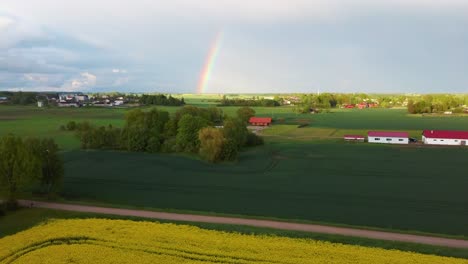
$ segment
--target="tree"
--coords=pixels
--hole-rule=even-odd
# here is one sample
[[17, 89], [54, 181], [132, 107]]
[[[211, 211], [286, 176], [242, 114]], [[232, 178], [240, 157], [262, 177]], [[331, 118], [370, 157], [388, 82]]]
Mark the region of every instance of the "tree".
[[407, 108], [409, 113], [413, 114], [415, 113], [415, 109], [413, 100], [409, 99], [411, 100], [408, 100]]
[[225, 140], [222, 132], [220, 129], [209, 127], [205, 127], [207, 128], [202, 128], [199, 132], [200, 147], [199, 152], [201, 157], [206, 160], [212, 162], [217, 162], [222, 161], [223, 157], [222, 156], [223, 147]]
[[29, 150], [35, 157], [39, 159], [41, 166], [41, 172], [38, 176], [39, 181], [45, 193], [50, 196], [57, 188], [63, 180], [64, 173], [64, 169], [63, 162], [58, 153], [59, 149], [58, 146], [53, 139], [43, 139], [41, 140], [33, 138], [34, 139], [26, 139], [25, 144]]
[[224, 123], [223, 133], [225, 138], [234, 141], [232, 142], [236, 145], [237, 149], [239, 149], [243, 146], [244, 146], [247, 140], [248, 133], [249, 133], [244, 122], [241, 120], [237, 118], [233, 119], [227, 119]]
[[176, 139], [176, 146], [178, 151], [187, 152], [191, 152], [193, 153], [198, 152], [200, 143], [198, 136], [199, 130], [204, 127], [208, 126], [208, 121], [198, 116], [194, 116], [194, 117], [189, 114], [184, 114], [178, 123], [178, 127]]
[[254, 116], [255, 116], [255, 110], [249, 107], [242, 107], [237, 110], [237, 117], [245, 123], [248, 123], [249, 119]]
[[32, 183], [37, 176], [41, 174], [41, 164], [39, 158], [32, 153], [26, 146], [21, 138], [12, 135], [8, 135], [0, 138], [0, 180], [1, 186], [5, 189], [7, 197], [7, 205], [10, 207], [15, 207], [17, 195], [21, 188]]

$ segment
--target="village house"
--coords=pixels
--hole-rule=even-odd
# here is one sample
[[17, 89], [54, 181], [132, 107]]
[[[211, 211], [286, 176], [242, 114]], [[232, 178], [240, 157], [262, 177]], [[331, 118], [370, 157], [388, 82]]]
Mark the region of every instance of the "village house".
[[399, 132], [377, 131], [369, 131], [368, 134], [368, 142], [371, 143], [375, 143], [396, 144], [408, 144], [409, 142], [409, 133], [405, 132]]
[[424, 130], [422, 136], [422, 140], [424, 144], [437, 145], [462, 145], [466, 146], [468, 141], [468, 131], [454, 131], [434, 130]]

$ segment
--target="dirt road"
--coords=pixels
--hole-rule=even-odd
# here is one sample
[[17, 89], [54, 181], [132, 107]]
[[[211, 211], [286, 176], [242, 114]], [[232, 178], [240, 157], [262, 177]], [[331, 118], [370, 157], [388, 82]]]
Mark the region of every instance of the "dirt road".
[[138, 210], [111, 208], [79, 205], [22, 200], [19, 201], [21, 206], [30, 207], [32, 203], [34, 207], [70, 211], [95, 213], [113, 215], [130, 216], [166, 220], [196, 222], [206, 223], [225, 224], [240, 225], [296, 231], [359, 237], [382, 240], [398, 241], [457, 248], [468, 248], [468, 240], [464, 240], [435, 237], [419, 235], [415, 235], [368, 230], [339, 227], [311, 224], [294, 223], [269, 220], [263, 220], [240, 218], [231, 217], [209, 216], [189, 214], [185, 214], [161, 212]]

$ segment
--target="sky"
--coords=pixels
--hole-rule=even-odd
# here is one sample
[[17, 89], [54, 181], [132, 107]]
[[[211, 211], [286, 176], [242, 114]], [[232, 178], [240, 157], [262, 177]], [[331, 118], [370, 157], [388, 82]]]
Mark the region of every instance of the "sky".
[[108, 91], [131, 92], [192, 93], [265, 93], [308, 92], [438, 93], [468, 93], [468, 0], [462, 0], [203, 0], [66, 0], [0, 0], [0, 90], [101, 92]]

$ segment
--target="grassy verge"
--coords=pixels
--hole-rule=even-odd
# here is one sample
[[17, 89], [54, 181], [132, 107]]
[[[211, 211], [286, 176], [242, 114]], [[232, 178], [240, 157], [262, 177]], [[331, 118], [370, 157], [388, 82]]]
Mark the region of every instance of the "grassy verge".
[[[468, 259], [468, 250], [464, 249], [458, 249], [401, 242], [383, 241], [379, 240], [332, 235], [309, 233], [305, 232], [277, 230], [266, 228], [260, 228], [234, 225], [176, 222], [170, 221], [174, 223], [188, 224], [200, 227], [206, 229], [229, 232], [234, 232], [246, 234], [276, 236], [281, 236], [295, 238], [320, 240], [329, 242], [364, 246], [415, 252], [426, 254], [463, 258]], [[125, 219], [137, 221], [168, 222], [168, 221], [151, 220], [135, 217], [126, 217], [97, 214], [62, 211], [34, 208], [30, 209], [22, 209], [15, 212], [11, 212], [7, 215], [0, 218], [0, 238], [5, 236], [14, 234], [39, 224], [44, 223], [53, 219], [77, 219], [92, 218]]]
[[230, 214], [213, 212], [184, 210], [164, 208], [143, 207], [114, 204], [109, 204], [90, 201], [74, 201], [61, 199], [59, 200], [51, 201], [43, 198], [33, 197], [27, 197], [27, 199], [31, 199], [39, 201], [61, 203], [65, 204], [78, 205], [92, 206], [112, 208], [123, 209], [131, 209], [158, 212], [163, 212], [185, 214], [189, 214], [209, 216], [227, 217], [262, 220], [268, 220], [291, 223], [312, 224], [357, 229], [378, 231], [396, 233], [417, 235], [456, 239], [468, 240], [468, 237], [461, 235], [452, 235], [417, 231], [413, 230], [408, 230], [390, 229], [367, 226], [360, 226], [343, 224], [326, 222], [315, 221], [296, 219], [288, 219], [263, 216], [256, 216], [236, 214]]

